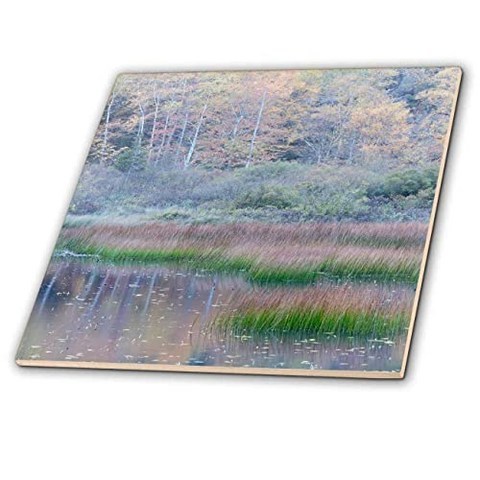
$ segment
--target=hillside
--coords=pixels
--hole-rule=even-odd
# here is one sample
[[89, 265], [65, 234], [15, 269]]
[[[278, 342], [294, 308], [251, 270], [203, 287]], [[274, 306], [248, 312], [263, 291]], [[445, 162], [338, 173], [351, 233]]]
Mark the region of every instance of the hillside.
[[109, 98], [89, 155], [86, 167], [70, 209], [70, 222], [108, 214], [110, 222], [115, 217], [133, 216], [137, 219], [205, 223], [248, 221], [290, 222], [343, 220], [356, 221], [426, 221], [429, 217], [457, 73], [456, 69], [415, 68], [405, 69], [288, 71], [163, 74], [128, 74], [119, 76]]

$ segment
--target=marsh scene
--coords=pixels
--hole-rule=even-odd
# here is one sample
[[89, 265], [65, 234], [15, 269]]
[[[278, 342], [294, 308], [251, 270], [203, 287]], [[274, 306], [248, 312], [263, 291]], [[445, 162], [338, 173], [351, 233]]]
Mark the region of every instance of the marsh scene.
[[17, 355], [22, 362], [100, 362], [139, 365], [189, 365], [204, 371], [213, 366], [273, 369], [400, 372], [423, 259], [442, 155], [460, 74], [459, 68], [426, 68], [264, 71], [145, 74], [119, 75], [107, 103]]
[[[386, 337], [364, 336], [358, 338], [333, 332], [306, 331], [302, 334], [283, 333], [279, 330], [260, 334], [248, 330], [235, 332], [219, 328], [215, 321], [225, 315], [229, 315], [236, 300], [244, 294], [256, 296], [244, 278], [233, 275], [215, 274], [181, 269], [177, 267], [123, 266], [105, 265], [89, 260], [71, 260], [57, 259], [51, 265], [41, 288], [31, 319], [32, 326], [23, 340], [19, 353], [22, 358], [64, 361], [147, 363], [279, 368], [328, 369], [399, 370], [405, 338], [402, 332]], [[412, 288], [401, 285], [384, 298], [385, 302], [409, 301], [413, 294]], [[355, 286], [328, 282], [318, 288], [355, 290]]]

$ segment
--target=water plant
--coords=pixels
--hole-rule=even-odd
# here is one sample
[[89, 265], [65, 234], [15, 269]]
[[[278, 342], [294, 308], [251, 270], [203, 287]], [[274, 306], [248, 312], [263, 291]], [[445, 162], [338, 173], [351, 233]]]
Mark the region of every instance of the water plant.
[[[220, 272], [241, 273], [254, 283], [273, 284], [311, 284], [326, 278], [335, 279], [392, 281], [416, 283], [419, 274], [421, 247], [414, 244], [424, 235], [424, 229], [415, 224], [410, 230], [402, 224], [394, 224], [388, 229], [383, 225], [338, 225], [338, 232], [332, 224], [312, 225], [280, 225], [248, 224], [215, 226], [207, 225], [192, 225], [188, 226], [156, 223], [136, 226], [88, 226], [77, 229], [66, 229], [57, 246], [57, 251], [93, 256], [101, 261], [155, 263], [175, 262], [188, 268]], [[393, 230], [398, 234], [395, 246], [386, 243]], [[373, 245], [365, 245], [370, 238]], [[403, 247], [397, 244], [403, 239]]]
[[385, 287], [365, 284], [331, 285], [330, 284], [299, 289], [279, 287], [275, 288], [255, 288], [248, 294], [241, 295], [232, 301], [229, 311], [224, 311], [212, 319], [208, 327], [214, 331], [239, 335], [263, 334], [290, 335], [331, 335], [376, 338], [392, 338], [406, 332], [414, 292], [412, 288], [401, 287], [394, 290]]
[[300, 309], [293, 308], [282, 310], [273, 310], [263, 309], [255, 311], [238, 312], [226, 318], [217, 321], [217, 327], [231, 332], [236, 335], [249, 334], [253, 332], [257, 334], [278, 334], [331, 335], [376, 338], [392, 338], [401, 333], [405, 333], [408, 326], [408, 317], [401, 315], [390, 317], [354, 311], [344, 311], [330, 312], [319, 309]]

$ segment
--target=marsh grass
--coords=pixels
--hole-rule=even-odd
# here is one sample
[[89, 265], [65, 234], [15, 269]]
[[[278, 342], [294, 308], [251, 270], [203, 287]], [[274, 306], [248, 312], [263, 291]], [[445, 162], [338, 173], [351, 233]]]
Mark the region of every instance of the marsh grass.
[[309, 284], [317, 282], [323, 278], [338, 279], [417, 282], [426, 226], [418, 223], [406, 224], [318, 224], [276, 225], [268, 224], [198, 225], [154, 224], [138, 225], [98, 225], [64, 229], [56, 251], [67, 250], [78, 254], [95, 255], [99, 260], [112, 262], [175, 263], [190, 268], [210, 271], [240, 273], [253, 282], [267, 284]]
[[288, 289], [281, 287], [271, 289], [259, 288], [231, 300], [229, 311], [221, 313], [211, 320], [209, 328], [223, 333], [230, 332], [237, 335], [265, 334], [288, 335], [292, 334], [315, 335], [331, 335], [376, 338], [392, 338], [406, 332], [414, 293], [412, 288], [402, 287], [392, 290], [382, 286], [362, 285], [330, 285], [308, 287], [301, 289]]
[[98, 261], [114, 263], [155, 264], [171, 263], [186, 269], [226, 273], [243, 276], [253, 286], [246, 292], [236, 292], [228, 302], [228, 311], [210, 320], [208, 328], [236, 334], [316, 334], [377, 338], [390, 337], [403, 333], [407, 327], [414, 294], [414, 285], [418, 278], [426, 226], [419, 224], [372, 224], [274, 225], [252, 224], [211, 226], [205, 225], [146, 224], [127, 226], [87, 226], [64, 229], [56, 251], [91, 256]]
[[330, 259], [317, 263], [293, 265], [277, 265], [270, 263], [263, 263], [247, 256], [230, 256], [225, 251], [216, 249], [206, 250], [201, 250], [193, 248], [174, 248], [162, 250], [119, 248], [90, 245], [80, 241], [71, 240], [58, 243], [57, 251], [68, 251], [78, 254], [92, 256], [102, 261], [116, 263], [144, 263], [148, 264], [163, 263], [173, 263], [193, 269], [229, 273], [237, 273], [241, 274], [254, 283], [267, 284], [311, 284], [323, 279], [340, 279], [361, 280], [394, 281], [415, 283], [418, 279], [419, 267], [415, 262], [399, 262], [393, 265], [381, 260], [373, 261]]
[[183, 242], [202, 245], [232, 245], [240, 242], [248, 244], [259, 242], [264, 245], [308, 245], [325, 243], [338, 245], [363, 246], [398, 249], [422, 246], [426, 239], [427, 225], [419, 222], [385, 223], [345, 223], [341, 222], [288, 224], [272, 224], [254, 222], [213, 225], [184, 225], [173, 223], [152, 222], [133, 225], [89, 224], [65, 226], [63, 234], [66, 238], [88, 238], [101, 242], [127, 240], [132, 243], [138, 243], [145, 247], [172, 242]]
[[218, 323], [218, 328], [228, 330], [237, 335], [242, 335], [254, 333], [259, 334], [269, 334], [288, 335], [301, 333], [307, 335], [329, 335], [376, 338], [392, 338], [406, 331], [408, 324], [408, 318], [404, 316], [385, 317], [378, 315], [352, 311], [338, 312], [327, 312], [320, 310], [309, 309], [305, 310], [292, 308], [285, 310], [265, 310], [239, 312]]

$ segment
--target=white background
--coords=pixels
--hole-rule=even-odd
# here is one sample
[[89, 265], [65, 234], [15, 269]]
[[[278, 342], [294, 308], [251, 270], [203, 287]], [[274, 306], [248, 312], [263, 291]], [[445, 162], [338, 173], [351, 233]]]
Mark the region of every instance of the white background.
[[[460, 1], [299, 1], [175, 1], [57, 2], [45, 0], [6, 2], [0, 8], [0, 97], [1, 318], [0, 347], [0, 476], [5, 479], [156, 478], [338, 478], [343, 479], [478, 478], [480, 304], [478, 231], [480, 182], [479, 141], [480, 91], [479, 16], [473, 10], [474, 2]], [[462, 65], [464, 78], [438, 219], [406, 380], [400, 381], [334, 380], [153, 373], [21, 369], [14, 364], [14, 355], [112, 81], [118, 72], [208, 68], [377, 66]]]

